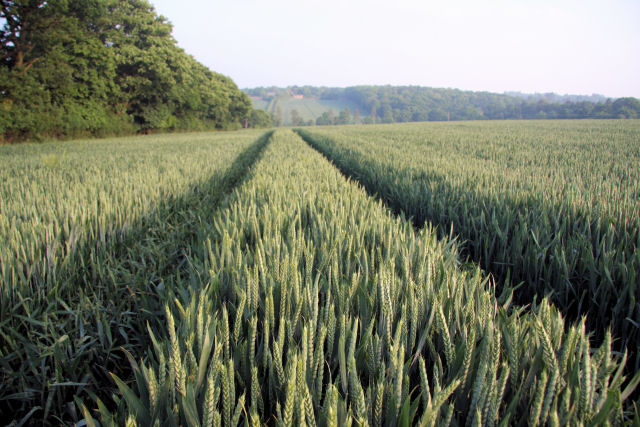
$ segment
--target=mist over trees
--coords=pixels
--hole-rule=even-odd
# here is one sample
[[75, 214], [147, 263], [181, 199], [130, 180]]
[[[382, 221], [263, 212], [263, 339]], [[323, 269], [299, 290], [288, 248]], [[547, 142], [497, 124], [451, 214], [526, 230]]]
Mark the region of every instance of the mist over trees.
[[[286, 88], [262, 88], [244, 89], [248, 94], [268, 101], [272, 99], [294, 95], [302, 95], [306, 98], [349, 102], [358, 106], [358, 120], [363, 123], [389, 123], [423, 121], [502, 119], [568, 119], [591, 118], [640, 118], [640, 100], [631, 97], [615, 99], [606, 98], [600, 95], [581, 96], [575, 95], [540, 94], [525, 94], [514, 92], [505, 94], [465, 91], [454, 89], [442, 89], [414, 86], [360, 86], [341, 88], [302, 86], [293, 86]], [[316, 124], [320, 125], [344, 123], [347, 116], [353, 122], [347, 114], [336, 117], [328, 111], [316, 118]]]
[[42, 138], [119, 134], [141, 131], [185, 129], [224, 129], [237, 128], [259, 118], [264, 126], [265, 118], [251, 113], [252, 109], [248, 96], [239, 90], [231, 79], [208, 69], [178, 47], [172, 35], [172, 25], [145, 0], [0, 0], [0, 113], [0, 138], [11, 141]]

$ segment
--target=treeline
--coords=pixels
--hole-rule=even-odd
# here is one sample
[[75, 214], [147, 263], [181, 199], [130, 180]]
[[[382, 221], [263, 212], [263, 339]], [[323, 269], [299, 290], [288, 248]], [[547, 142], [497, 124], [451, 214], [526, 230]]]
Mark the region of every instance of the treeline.
[[594, 103], [606, 102], [608, 98], [600, 94], [584, 95], [573, 95], [567, 94], [561, 95], [553, 93], [536, 93], [532, 94], [515, 91], [509, 91], [504, 94], [511, 96], [532, 100], [542, 100], [555, 103], [572, 102], [581, 102], [586, 101]]
[[64, 138], [89, 135], [97, 136], [163, 130], [231, 129], [268, 120], [268, 115], [252, 111], [250, 99], [226, 76], [213, 72], [178, 47], [172, 35], [172, 26], [163, 16], [159, 16], [147, 0], [0, 0], [0, 20], [2, 27], [0, 34], [0, 140], [11, 141], [45, 138]]
[[[263, 97], [268, 100], [272, 97], [301, 94], [305, 97], [310, 97], [319, 99], [347, 101], [359, 106], [359, 110], [363, 117], [361, 122], [386, 123], [418, 121], [473, 120], [492, 119], [567, 119], [590, 118], [640, 118], [640, 101], [635, 98], [627, 98], [611, 99], [596, 95], [588, 96], [563, 96], [552, 94], [523, 95], [518, 93], [510, 94], [498, 94], [486, 92], [476, 92], [453, 89], [438, 89], [414, 86], [359, 86], [344, 88], [333, 88], [305, 86], [301, 87], [294, 86], [285, 89], [279, 88], [259, 88], [246, 90], [250, 95]], [[317, 124], [324, 124], [326, 116]]]
[[435, 121], [452, 120], [501, 119], [546, 119], [605, 118], [640, 118], [640, 102], [633, 98], [623, 98], [597, 103], [588, 101], [572, 102], [550, 102], [545, 99], [533, 99], [483, 92], [474, 92], [451, 89], [437, 89], [418, 87], [370, 86], [345, 88], [343, 96], [361, 105], [364, 111], [368, 111], [382, 122]]

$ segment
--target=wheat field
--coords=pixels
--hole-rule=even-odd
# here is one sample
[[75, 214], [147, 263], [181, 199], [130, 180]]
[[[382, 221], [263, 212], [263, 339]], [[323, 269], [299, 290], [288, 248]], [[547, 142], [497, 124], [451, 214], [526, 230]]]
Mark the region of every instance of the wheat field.
[[[610, 318], [626, 308], [635, 317], [633, 282], [616, 282], [634, 267], [639, 245], [615, 229], [634, 230], [639, 151], [627, 142], [639, 141], [637, 121], [539, 124], [462, 124], [462, 129], [422, 125], [316, 128], [298, 134], [288, 130], [174, 135], [101, 141], [0, 147], [1, 276], [0, 411], [19, 423], [110, 425], [535, 425], [601, 425], [639, 422], [633, 393], [640, 378], [631, 351], [620, 346], [636, 337], [615, 321], [594, 323], [589, 318], [604, 294], [590, 294], [605, 286], [607, 298], [624, 298], [618, 306], [601, 308]], [[603, 284], [597, 268], [593, 287], [580, 284], [584, 302], [579, 309], [563, 303], [563, 289], [550, 294], [546, 290], [563, 282], [549, 260], [540, 261], [542, 285], [516, 275], [516, 260], [503, 274], [473, 257], [474, 241], [444, 213], [457, 212], [482, 217], [482, 212], [469, 210], [481, 196], [485, 201], [530, 200], [564, 180], [567, 184], [538, 203], [553, 210], [561, 200], [583, 213], [574, 218], [605, 216], [614, 233], [602, 235], [604, 258], [612, 283]], [[590, 161], [611, 165], [591, 206], [584, 190], [600, 180], [564, 175], [560, 166], [543, 182], [524, 170], [542, 171], [554, 158], [552, 133], [567, 144], [588, 132], [609, 135], [609, 143], [567, 163], [593, 170]], [[507, 203], [494, 216], [499, 231], [513, 235], [499, 217], [509, 211], [538, 236], [540, 211], [520, 213]], [[455, 156], [468, 152], [471, 142], [460, 136], [475, 134], [497, 146], [478, 145], [457, 170]], [[496, 230], [489, 266], [506, 250]], [[471, 159], [494, 156], [496, 166], [482, 168]], [[438, 203], [445, 207], [442, 223], [429, 217]], [[422, 204], [428, 214], [421, 218], [412, 208]], [[520, 168], [502, 160], [511, 154]], [[607, 164], [602, 153], [613, 147], [610, 160]], [[578, 244], [563, 240], [566, 252]], [[533, 239], [522, 242], [524, 256]], [[540, 137], [536, 148], [525, 142]], [[442, 175], [452, 182], [440, 187]]]

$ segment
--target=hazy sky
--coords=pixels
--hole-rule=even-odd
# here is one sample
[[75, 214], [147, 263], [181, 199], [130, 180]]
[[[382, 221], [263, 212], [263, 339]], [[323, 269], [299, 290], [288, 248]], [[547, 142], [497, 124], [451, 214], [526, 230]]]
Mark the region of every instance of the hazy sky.
[[399, 0], [151, 0], [157, 11], [174, 23], [174, 35], [180, 46], [210, 68], [229, 76], [241, 87], [302, 85], [345, 86], [364, 84], [417, 85], [498, 92], [511, 91], [586, 94], [598, 93], [613, 97], [630, 96], [640, 97], [640, 0], [548, 0], [455, 0], [451, 1]]

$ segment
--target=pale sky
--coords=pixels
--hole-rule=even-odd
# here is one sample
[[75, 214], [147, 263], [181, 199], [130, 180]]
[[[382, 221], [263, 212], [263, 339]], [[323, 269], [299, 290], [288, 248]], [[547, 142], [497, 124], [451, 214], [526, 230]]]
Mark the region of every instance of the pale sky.
[[640, 98], [640, 0], [498, 0], [494, 1], [466, 0], [435, 1], [402, 0], [150, 0], [157, 10], [174, 24], [174, 35], [181, 47], [211, 69], [229, 76], [241, 87], [305, 85], [342, 87], [364, 84], [416, 85], [490, 91], [553, 92], [560, 94], [601, 94], [612, 97], [633, 96]]

